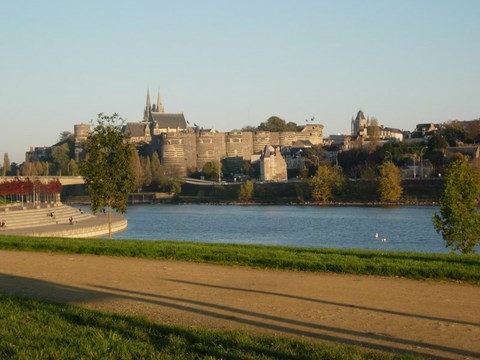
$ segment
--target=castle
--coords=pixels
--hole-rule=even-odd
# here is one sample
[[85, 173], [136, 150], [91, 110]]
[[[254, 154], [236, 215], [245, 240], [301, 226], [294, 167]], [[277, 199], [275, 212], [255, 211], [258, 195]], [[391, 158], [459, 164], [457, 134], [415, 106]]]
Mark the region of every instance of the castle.
[[158, 92], [156, 104], [151, 104], [150, 94], [148, 89], [143, 120], [138, 122], [130, 122], [125, 125], [123, 131], [129, 135], [131, 142], [137, 145], [150, 144], [159, 152], [162, 164], [176, 176], [185, 176], [194, 171], [201, 170], [206, 163], [211, 161], [227, 163], [231, 169], [240, 168], [244, 161], [253, 162], [259, 160], [266, 146], [273, 146], [290, 147], [295, 144], [295, 146], [306, 147], [323, 144], [323, 125], [310, 123], [302, 127], [300, 131], [277, 132], [261, 131], [247, 131], [233, 130], [229, 132], [219, 132], [213, 129], [203, 129], [196, 124], [190, 125], [183, 113], [166, 113]]

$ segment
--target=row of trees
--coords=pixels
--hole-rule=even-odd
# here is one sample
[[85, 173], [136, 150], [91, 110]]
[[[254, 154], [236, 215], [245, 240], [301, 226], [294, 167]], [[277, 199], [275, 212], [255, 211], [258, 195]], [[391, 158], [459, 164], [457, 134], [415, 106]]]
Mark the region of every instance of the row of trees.
[[36, 180], [15, 178], [13, 180], [0, 183], [0, 195], [9, 202], [23, 201], [24, 198], [34, 203], [41, 201], [54, 201], [57, 195], [61, 193], [63, 187], [58, 179], [53, 179], [46, 183]]
[[136, 191], [140, 191], [143, 189], [154, 191], [161, 191], [179, 193], [181, 189], [181, 182], [179, 176], [172, 169], [161, 164], [159, 156], [157, 152], [153, 152], [152, 156], [140, 156], [136, 150], [135, 146], [131, 145], [131, 160], [130, 167], [134, 177], [134, 183]]
[[78, 164], [75, 160], [73, 135], [67, 132], [60, 133], [61, 141], [50, 148], [46, 149], [44, 154], [32, 160], [27, 156], [25, 161], [21, 164], [11, 163], [9, 159], [8, 153], [4, 153], [3, 165], [1, 169], [2, 176], [26, 176], [30, 177], [39, 176], [75, 176], [79, 175], [79, 168]]

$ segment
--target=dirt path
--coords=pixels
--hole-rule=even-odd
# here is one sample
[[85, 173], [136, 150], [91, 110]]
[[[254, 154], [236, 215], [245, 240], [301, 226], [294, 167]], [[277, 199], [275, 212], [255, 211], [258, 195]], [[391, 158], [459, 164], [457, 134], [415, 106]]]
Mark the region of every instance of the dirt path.
[[8, 251], [0, 251], [0, 292], [31, 297], [142, 316], [161, 322], [206, 327], [243, 329], [260, 333], [278, 334], [342, 344], [358, 344], [369, 348], [406, 350], [419, 355], [430, 355], [441, 358], [469, 359], [480, 358], [480, 286], [440, 282], [425, 282], [402, 279], [273, 271], [180, 262], [94, 256], [51, 254]]

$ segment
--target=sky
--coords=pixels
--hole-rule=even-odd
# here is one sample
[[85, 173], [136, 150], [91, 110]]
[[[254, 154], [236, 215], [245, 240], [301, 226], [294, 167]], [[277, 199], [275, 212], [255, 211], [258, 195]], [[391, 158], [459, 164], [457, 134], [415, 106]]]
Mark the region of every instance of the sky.
[[380, 125], [412, 131], [417, 123], [480, 119], [480, 1], [476, 0], [221, 0], [131, 0], [88, 0], [76, 1], [54, 0], [1, 0], [0, 8], [0, 154], [7, 152], [11, 162], [21, 163], [29, 147], [54, 145], [63, 131], [73, 132], [74, 125], [95, 120], [98, 113], [118, 113], [129, 122], [142, 120], [147, 88], [154, 102], [159, 89], [166, 112], [183, 112], [190, 123], [223, 131], [258, 125], [273, 115], [301, 124], [312, 117], [324, 127], [324, 135], [350, 133], [350, 120], [359, 110], [378, 119]]

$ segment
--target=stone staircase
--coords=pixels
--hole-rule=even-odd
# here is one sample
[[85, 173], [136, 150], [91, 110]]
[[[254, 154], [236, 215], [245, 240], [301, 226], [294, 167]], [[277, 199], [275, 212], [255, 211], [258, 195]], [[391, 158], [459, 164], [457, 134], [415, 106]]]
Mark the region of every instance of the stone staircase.
[[58, 203], [53, 205], [27, 205], [22, 208], [20, 205], [6, 206], [0, 206], [0, 221], [5, 221], [7, 227], [3, 230], [10, 230], [37, 227], [48, 226], [56, 224], [65, 224], [70, 225], [70, 216], [75, 224], [84, 221], [94, 218], [95, 216], [88, 212], [82, 212], [77, 208], [71, 207]]

